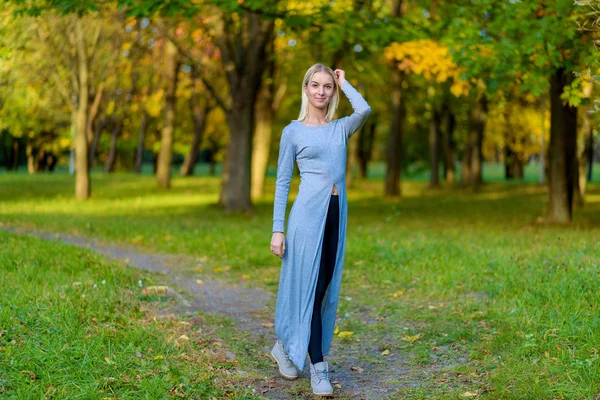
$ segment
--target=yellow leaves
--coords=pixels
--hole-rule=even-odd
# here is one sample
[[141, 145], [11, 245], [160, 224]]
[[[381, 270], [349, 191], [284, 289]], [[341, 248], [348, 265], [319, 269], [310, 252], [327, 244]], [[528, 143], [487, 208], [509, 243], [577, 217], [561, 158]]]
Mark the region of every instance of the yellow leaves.
[[396, 66], [399, 70], [424, 76], [427, 80], [441, 83], [451, 79], [458, 84], [451, 89], [454, 96], [459, 96], [465, 93], [465, 88], [468, 88], [468, 82], [463, 82], [460, 77], [461, 69], [454, 62], [449, 53], [449, 48], [432, 40], [417, 40], [401, 43], [393, 43], [384, 49], [384, 57], [385, 61]]
[[390, 296], [396, 298], [402, 296], [404, 294], [404, 290], [399, 290], [391, 294], [390, 295]]
[[158, 355], [154, 357], [153, 360], [156, 361], [164, 360], [165, 357], [162, 355]]
[[340, 331], [338, 327], [336, 326], [334, 330], [334, 335], [341, 339], [347, 338], [351, 338], [353, 336], [354, 332], [352, 331]]
[[390, 354], [390, 351], [388, 349], [384, 350], [381, 354], [382, 356], [386, 356]]
[[203, 280], [199, 279], [198, 280], [197, 278], [196, 283], [201, 286], [204, 285], [204, 284]]
[[149, 287], [142, 289], [142, 294], [145, 295], [150, 295], [165, 296], [167, 293], [169, 289], [167, 286], [149, 286]]
[[409, 335], [405, 335], [402, 340], [406, 341], [410, 343], [413, 343], [421, 338], [424, 335], [422, 333], [415, 335], [411, 336]]
[[224, 266], [222, 267], [217, 267], [213, 269], [214, 274], [215, 273], [219, 273], [221, 272], [230, 270], [230, 266]]

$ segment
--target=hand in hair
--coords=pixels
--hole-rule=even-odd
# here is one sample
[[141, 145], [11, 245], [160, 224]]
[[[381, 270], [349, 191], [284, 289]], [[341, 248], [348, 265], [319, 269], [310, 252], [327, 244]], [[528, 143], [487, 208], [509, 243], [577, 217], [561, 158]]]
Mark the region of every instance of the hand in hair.
[[340, 69], [335, 69], [334, 72], [337, 78], [338, 82], [338, 86], [341, 86], [345, 80], [345, 71], [344, 71]]

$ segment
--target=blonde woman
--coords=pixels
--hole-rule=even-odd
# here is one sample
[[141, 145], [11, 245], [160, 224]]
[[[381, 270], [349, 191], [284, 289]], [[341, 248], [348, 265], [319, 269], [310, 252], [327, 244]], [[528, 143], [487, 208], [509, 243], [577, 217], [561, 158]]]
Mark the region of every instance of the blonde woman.
[[[347, 203], [345, 177], [347, 144], [349, 139], [364, 123], [372, 110], [363, 98], [345, 78], [345, 71], [338, 69], [334, 70], [320, 63], [309, 67], [302, 84], [302, 99], [300, 115], [283, 129], [280, 144], [275, 194], [271, 252], [281, 258], [282, 263], [275, 317], [275, 332], [278, 339], [271, 352], [271, 356], [278, 364], [281, 375], [294, 380], [304, 368], [307, 351], [310, 357], [311, 386], [315, 395], [329, 395], [333, 393], [324, 356], [328, 356], [333, 335], [344, 259], [347, 213]], [[295, 162], [299, 168], [301, 180], [297, 196], [290, 211], [287, 227], [287, 238], [284, 234], [284, 221], [291, 179]], [[339, 87], [345, 93], [354, 110], [353, 114], [339, 119], [334, 119], [339, 100]]]

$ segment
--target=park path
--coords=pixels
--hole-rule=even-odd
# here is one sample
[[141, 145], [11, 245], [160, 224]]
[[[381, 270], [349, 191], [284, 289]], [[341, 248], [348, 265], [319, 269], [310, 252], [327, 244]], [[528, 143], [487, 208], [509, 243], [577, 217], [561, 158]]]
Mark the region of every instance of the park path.
[[[135, 248], [61, 233], [52, 233], [1, 227], [11, 233], [58, 241], [94, 251], [138, 269], [155, 272], [163, 276], [169, 287], [169, 295], [178, 300], [175, 313], [181, 315], [194, 314], [198, 311], [228, 317], [236, 321], [238, 328], [248, 332], [257, 343], [260, 356], [266, 357], [276, 339], [273, 326], [275, 295], [262, 289], [246, 287], [204, 275], [193, 268], [198, 262], [187, 256], [152, 253]], [[424, 373], [408, 366], [408, 362], [401, 354], [390, 357], [380, 357], [378, 362], [365, 363], [363, 356], [368, 352], [374, 355], [379, 353], [377, 344], [362, 342], [345, 346], [334, 339], [329, 358], [331, 381], [340, 385], [335, 390], [335, 399], [388, 399], [402, 387], [420, 387], [425, 377]], [[289, 381], [280, 377], [274, 363], [271, 369], [258, 372], [265, 378], [255, 381], [256, 392], [269, 399], [288, 399], [312, 397], [310, 390], [308, 360], [305, 369], [301, 372], [299, 380]], [[203, 284], [197, 283], [200, 278]], [[332, 364], [332, 359], [338, 363]]]

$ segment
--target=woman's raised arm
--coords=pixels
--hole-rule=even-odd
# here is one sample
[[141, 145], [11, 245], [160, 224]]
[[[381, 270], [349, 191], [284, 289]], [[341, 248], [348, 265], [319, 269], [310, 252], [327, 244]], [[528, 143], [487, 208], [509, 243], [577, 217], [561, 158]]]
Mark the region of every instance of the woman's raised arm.
[[344, 80], [340, 87], [348, 99], [354, 111], [350, 116], [347, 116], [340, 119], [340, 123], [342, 123], [346, 134], [346, 138], [349, 139], [355, 132], [359, 130], [367, 119], [371, 112], [371, 108], [369, 105], [359, 92], [346, 80]]

